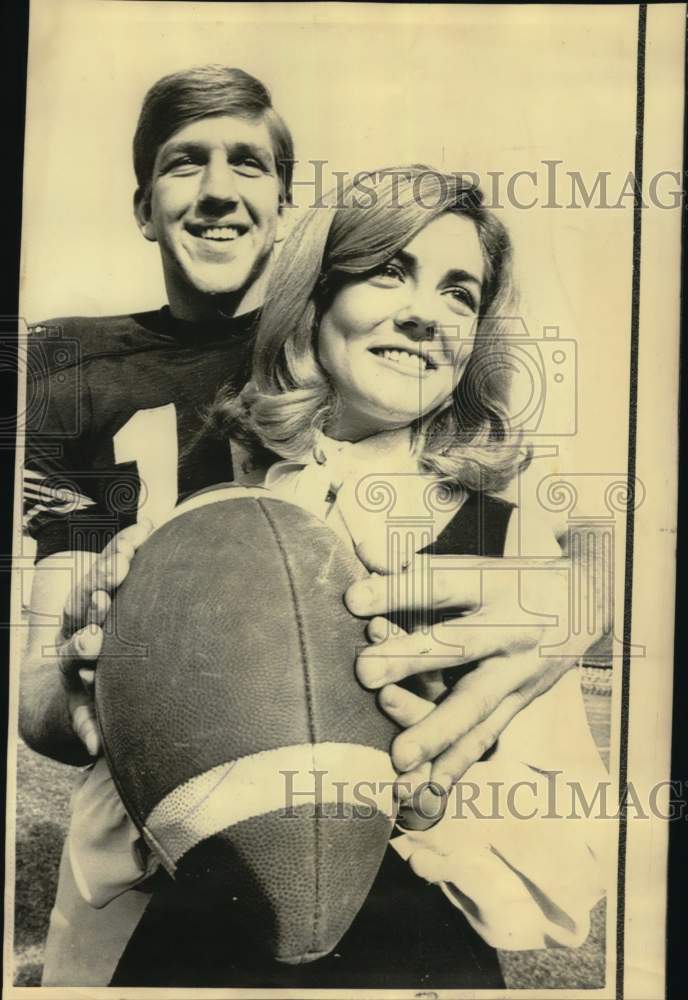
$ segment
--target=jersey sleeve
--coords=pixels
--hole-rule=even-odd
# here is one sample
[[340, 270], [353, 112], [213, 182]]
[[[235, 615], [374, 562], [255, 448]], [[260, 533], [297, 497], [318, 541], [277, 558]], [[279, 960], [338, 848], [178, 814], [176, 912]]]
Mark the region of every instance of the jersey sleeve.
[[88, 474], [90, 458], [88, 448], [91, 414], [89, 392], [81, 362], [80, 344], [77, 338], [70, 337], [61, 322], [33, 327], [29, 332], [26, 357], [25, 446], [23, 473], [23, 501], [24, 529], [37, 543], [36, 562], [59, 551], [82, 549], [97, 550], [102, 547], [100, 533], [87, 527], [98, 523], [99, 513], [94, 484]]

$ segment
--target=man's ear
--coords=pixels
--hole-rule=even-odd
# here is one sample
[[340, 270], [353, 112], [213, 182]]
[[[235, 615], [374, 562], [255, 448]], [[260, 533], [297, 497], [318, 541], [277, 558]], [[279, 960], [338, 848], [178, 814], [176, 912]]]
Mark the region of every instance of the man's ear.
[[293, 207], [290, 203], [286, 203], [281, 198], [278, 213], [278, 217], [274, 242], [277, 243], [284, 241], [288, 235], [291, 227], [291, 211]]
[[144, 195], [139, 188], [134, 195], [133, 204], [135, 217], [140, 230], [146, 239], [152, 242], [157, 242], [157, 237], [154, 225], [152, 221], [151, 214], [150, 195]]

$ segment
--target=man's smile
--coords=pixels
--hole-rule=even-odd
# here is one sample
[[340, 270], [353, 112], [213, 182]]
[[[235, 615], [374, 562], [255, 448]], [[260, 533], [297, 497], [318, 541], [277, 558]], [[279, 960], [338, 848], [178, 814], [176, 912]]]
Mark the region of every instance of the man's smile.
[[220, 225], [215, 223], [211, 224], [188, 223], [185, 228], [192, 236], [216, 242], [231, 242], [243, 235], [248, 231], [248, 227], [242, 224], [224, 224]]

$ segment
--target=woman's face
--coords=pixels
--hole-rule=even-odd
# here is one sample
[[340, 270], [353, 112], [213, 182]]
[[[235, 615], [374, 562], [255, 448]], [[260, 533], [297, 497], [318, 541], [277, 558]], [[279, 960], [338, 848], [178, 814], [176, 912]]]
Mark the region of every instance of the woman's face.
[[318, 346], [320, 363], [333, 383], [342, 404], [336, 426], [326, 428], [329, 435], [353, 441], [384, 430], [406, 426], [444, 403], [451, 394], [471, 351], [484, 271], [482, 252], [475, 223], [468, 217], [447, 212], [430, 222], [392, 260], [364, 278], [351, 280], [337, 293], [320, 326]]

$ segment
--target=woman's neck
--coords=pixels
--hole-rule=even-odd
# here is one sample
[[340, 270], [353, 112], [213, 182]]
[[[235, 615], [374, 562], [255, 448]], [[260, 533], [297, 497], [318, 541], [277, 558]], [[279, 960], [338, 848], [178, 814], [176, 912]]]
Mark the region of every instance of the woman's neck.
[[364, 462], [381, 463], [385, 464], [390, 462], [397, 466], [408, 467], [408, 471], [418, 471], [417, 452], [412, 441], [411, 428], [407, 427], [384, 430], [367, 436], [357, 437], [349, 437], [337, 434], [323, 434], [325, 447], [330, 441], [334, 447], [341, 446], [349, 446], [356, 455], [357, 460]]

